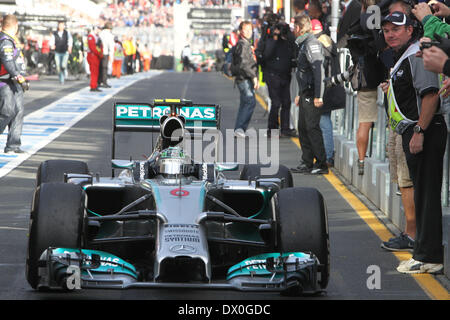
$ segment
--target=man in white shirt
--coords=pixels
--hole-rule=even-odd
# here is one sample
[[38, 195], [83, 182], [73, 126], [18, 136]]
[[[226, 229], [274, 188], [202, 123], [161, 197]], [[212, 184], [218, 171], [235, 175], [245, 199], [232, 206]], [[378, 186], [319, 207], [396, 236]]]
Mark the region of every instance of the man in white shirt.
[[107, 82], [108, 69], [108, 65], [113, 62], [114, 56], [114, 50], [115, 46], [114, 37], [111, 31], [112, 29], [112, 24], [109, 22], [107, 22], [102, 30], [99, 34], [102, 43], [103, 51], [103, 57], [100, 64], [100, 69], [98, 81], [99, 86], [108, 88], [110, 87]]

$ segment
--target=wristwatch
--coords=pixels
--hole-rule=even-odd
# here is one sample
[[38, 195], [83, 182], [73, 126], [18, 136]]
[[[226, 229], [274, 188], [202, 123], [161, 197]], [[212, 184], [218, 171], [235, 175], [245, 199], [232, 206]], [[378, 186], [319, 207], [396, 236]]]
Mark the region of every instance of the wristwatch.
[[413, 129], [415, 133], [422, 133], [423, 135], [424, 131], [419, 125], [415, 125]]

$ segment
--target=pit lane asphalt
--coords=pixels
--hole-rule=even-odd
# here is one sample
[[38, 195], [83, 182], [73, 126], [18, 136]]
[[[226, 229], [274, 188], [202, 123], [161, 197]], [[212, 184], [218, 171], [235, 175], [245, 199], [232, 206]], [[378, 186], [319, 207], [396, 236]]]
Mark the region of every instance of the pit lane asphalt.
[[[31, 290], [25, 278], [25, 261], [30, 207], [35, 184], [35, 173], [40, 162], [49, 159], [74, 159], [86, 161], [91, 171], [110, 176], [112, 99], [110, 99], [23, 163], [0, 180], [0, 299], [32, 300], [37, 299], [108, 299], [135, 300], [146, 299], [203, 300], [288, 299], [277, 294], [257, 293], [245, 293], [234, 291], [170, 290], [166, 289], [144, 290], [86, 290], [74, 293], [48, 292], [41, 293]], [[295, 175], [294, 180], [295, 186], [315, 187], [324, 195], [328, 210], [331, 251], [331, 274], [326, 295], [306, 299], [386, 299], [426, 299], [430, 298], [411, 276], [400, 274], [395, 271], [398, 261], [392, 254], [380, 249], [380, 239], [356, 213], [324, 176]], [[238, 91], [230, 80], [217, 73], [179, 73], [167, 72], [153, 78], [141, 81], [119, 92], [114, 98], [123, 101], [150, 101], [154, 98], [187, 98], [199, 103], [216, 103], [222, 105], [222, 129], [233, 128], [239, 97]], [[52, 79], [45, 79], [34, 87], [42, 93], [30, 91], [26, 99], [27, 113], [87, 85], [87, 81], [75, 81], [62, 88]], [[133, 157], [138, 158], [149, 151], [149, 138], [141, 134], [122, 133], [118, 140], [118, 153], [128, 159], [127, 153], [134, 153]], [[301, 152], [290, 139], [280, 139], [280, 163], [291, 167], [297, 165]], [[258, 105], [253, 116], [251, 128], [266, 128], [267, 113]], [[377, 266], [381, 272], [380, 289], [368, 289], [371, 266]]]

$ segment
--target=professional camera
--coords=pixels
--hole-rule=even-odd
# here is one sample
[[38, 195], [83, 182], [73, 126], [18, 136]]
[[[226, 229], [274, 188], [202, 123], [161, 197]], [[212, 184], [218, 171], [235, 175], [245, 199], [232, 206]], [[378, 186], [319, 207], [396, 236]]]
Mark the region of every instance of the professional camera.
[[355, 65], [351, 65], [347, 70], [340, 74], [325, 78], [323, 81], [327, 87], [330, 87], [336, 85], [342, 84], [351, 80], [352, 77], [355, 69]]
[[426, 42], [422, 42], [420, 46], [420, 48], [421, 50], [435, 46], [439, 48], [444, 51], [447, 55], [450, 55], [450, 39], [442, 37], [437, 34], [434, 34], [435, 41]]

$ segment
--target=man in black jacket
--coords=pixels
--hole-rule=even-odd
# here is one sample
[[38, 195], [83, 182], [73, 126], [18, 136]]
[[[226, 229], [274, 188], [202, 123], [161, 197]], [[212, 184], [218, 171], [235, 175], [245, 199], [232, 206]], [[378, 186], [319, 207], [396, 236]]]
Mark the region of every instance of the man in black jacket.
[[59, 75], [60, 84], [64, 84], [67, 73], [67, 65], [69, 56], [72, 51], [73, 40], [71, 35], [65, 28], [65, 23], [61, 20], [58, 24], [57, 31], [52, 34], [51, 43], [51, 47], [55, 52], [55, 60], [57, 71]]
[[249, 21], [242, 21], [239, 27], [239, 40], [233, 52], [233, 60], [231, 68], [233, 74], [240, 93], [240, 104], [235, 125], [235, 136], [241, 138], [245, 138], [245, 132], [251, 119], [256, 103], [255, 90], [259, 89], [258, 73], [256, 60], [251, 42], [250, 43], [253, 31], [252, 23]]
[[299, 51], [297, 61], [297, 72], [296, 76], [299, 87], [299, 95], [295, 100], [297, 105], [299, 105], [299, 118], [298, 122], [299, 138], [302, 150], [302, 162], [295, 168], [291, 169], [292, 172], [297, 173], [326, 174], [329, 172], [326, 160], [326, 156], [321, 128], [320, 129], [321, 108], [323, 105], [324, 85], [323, 81], [324, 77], [324, 68], [323, 66], [324, 58], [321, 45], [312, 32], [311, 20], [307, 15], [294, 17], [294, 33], [297, 37], [296, 42], [299, 47]]
[[271, 27], [259, 42], [257, 51], [261, 52], [261, 63], [264, 80], [268, 87], [269, 96], [271, 100], [271, 106], [268, 121], [268, 136], [271, 136], [271, 129], [279, 129], [278, 119], [280, 108], [281, 107], [280, 117], [281, 137], [297, 136], [295, 130], [289, 127], [291, 101], [290, 88], [292, 66], [292, 62], [294, 55], [294, 35], [290, 32], [288, 24], [283, 23], [278, 23]]

